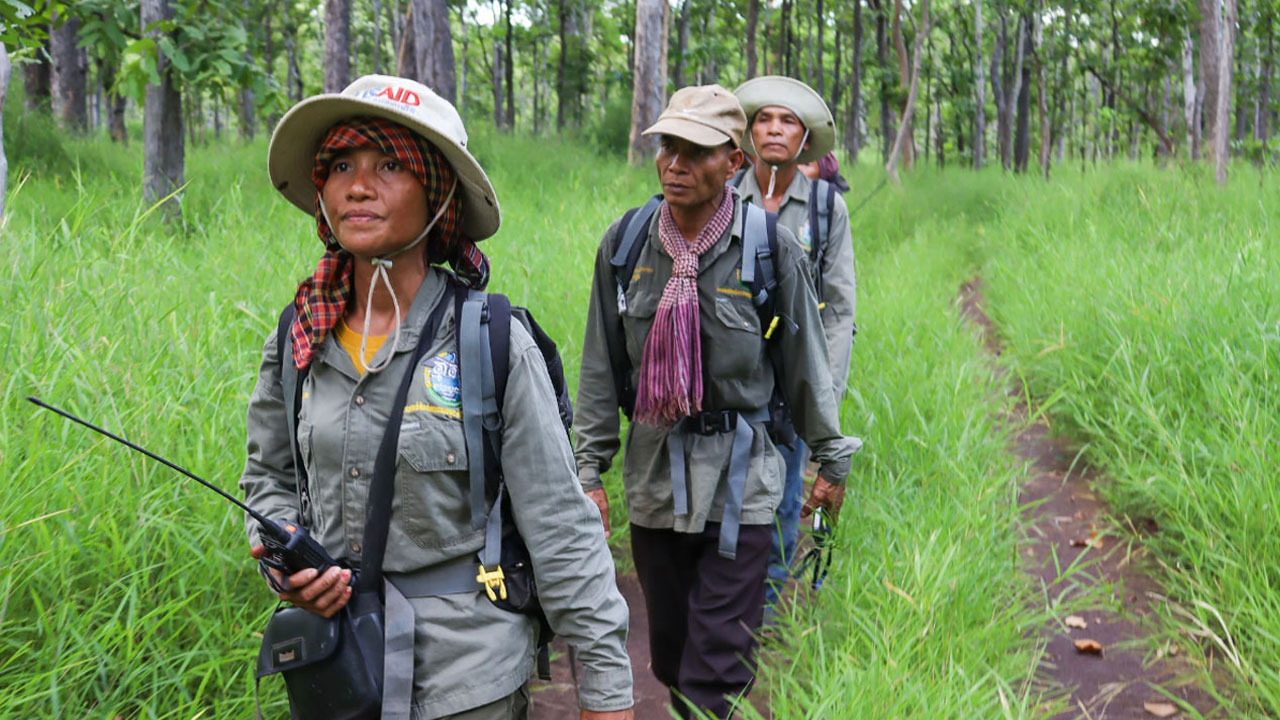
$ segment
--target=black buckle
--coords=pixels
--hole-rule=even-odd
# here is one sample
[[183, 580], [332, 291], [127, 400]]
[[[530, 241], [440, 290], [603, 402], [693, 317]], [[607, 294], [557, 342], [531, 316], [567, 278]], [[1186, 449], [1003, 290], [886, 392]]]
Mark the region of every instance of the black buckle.
[[730, 432], [736, 427], [736, 417], [734, 411], [728, 410], [721, 411], [705, 411], [695, 416], [695, 431], [703, 436]]

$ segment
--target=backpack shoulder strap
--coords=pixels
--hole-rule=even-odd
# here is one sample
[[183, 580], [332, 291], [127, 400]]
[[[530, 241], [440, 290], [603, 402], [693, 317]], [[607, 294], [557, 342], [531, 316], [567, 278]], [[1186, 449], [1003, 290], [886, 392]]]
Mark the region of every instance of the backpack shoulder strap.
[[305, 526], [310, 515], [310, 500], [305, 467], [303, 463], [297, 440], [297, 428], [301, 405], [302, 389], [308, 370], [298, 370], [292, 360], [291, 328], [296, 318], [296, 308], [291, 300], [282, 311], [278, 323], [276, 337], [276, 351], [280, 365], [282, 392], [286, 408], [286, 428], [290, 439], [296, 487], [298, 493], [300, 506], [300, 520]]
[[[652, 218], [663, 200], [662, 194], [655, 194], [642, 206], [628, 210], [623, 216], [615, 234], [610, 263], [612, 267], [615, 284], [615, 298], [619, 315], [626, 310], [626, 292], [633, 276], [639, 255], [643, 248], [642, 236], [647, 238]], [[605, 338], [615, 389], [615, 395], [621, 408], [629, 419], [634, 403], [634, 392], [631, 386], [631, 366], [620, 327], [606, 329]], [[608, 302], [603, 293], [598, 300], [602, 303]]]
[[619, 299], [620, 309], [625, 308], [624, 294], [628, 287], [640, 252], [643, 248], [642, 237], [647, 237], [651, 220], [663, 200], [662, 194], [655, 194], [642, 206], [628, 210], [624, 215], [620, 223], [616, 234], [614, 251], [610, 261], [614, 271], [615, 280], [620, 290]]
[[743, 215], [742, 227], [743, 257], [741, 272], [741, 282], [751, 289], [753, 303], [760, 308], [768, 302], [770, 294], [777, 285], [774, 258], [777, 254], [776, 215], [750, 203], [742, 203]]
[[[494, 367], [495, 355], [492, 351], [493, 334], [491, 326], [490, 295], [458, 285], [455, 289], [455, 320], [464, 439], [468, 454], [470, 517], [472, 530], [483, 530], [486, 524], [486, 488], [490, 476], [501, 476], [497, 461], [500, 454], [497, 444], [501, 427], [501, 417], [498, 403], [497, 374]], [[505, 353], [502, 380], [505, 390], [506, 372]], [[509, 304], [506, 316], [509, 330]]]
[[823, 294], [823, 267], [826, 245], [830, 229], [830, 219], [834, 201], [835, 185], [827, 181], [816, 178], [812, 181], [810, 197], [810, 224], [813, 234], [813, 241], [810, 250], [810, 258], [815, 288], [821, 304]]
[[751, 166], [749, 165], [745, 165], [736, 172], [730, 182], [734, 188], [740, 188]]

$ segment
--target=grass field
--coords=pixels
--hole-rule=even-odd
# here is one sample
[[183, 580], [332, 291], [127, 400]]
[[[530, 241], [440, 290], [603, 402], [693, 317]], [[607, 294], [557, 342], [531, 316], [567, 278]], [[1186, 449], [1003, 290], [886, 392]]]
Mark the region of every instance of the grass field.
[[[868, 443], [855, 466], [828, 588], [785, 620], [789, 645], [769, 649], [762, 685], [778, 718], [1036, 718], [1054, 705], [1033, 681], [1037, 628], [1052, 611], [1018, 568], [1017, 480], [996, 421], [1007, 399], [952, 302], [962, 281], [981, 269], [991, 288], [991, 309], [1032, 392], [1119, 480], [1112, 495], [1124, 510], [1158, 518], [1173, 593], [1225, 643], [1225, 630], [1197, 599], [1227, 618], [1241, 713], [1279, 713], [1275, 574], [1257, 559], [1280, 557], [1266, 520], [1276, 515], [1266, 470], [1275, 468], [1277, 401], [1264, 391], [1277, 371], [1277, 252], [1265, 210], [1279, 187], [1238, 182], [1228, 197], [1182, 174], [1123, 168], [1053, 182], [953, 171], [909, 175], [903, 190], [883, 190], [854, 219], [860, 286], [860, 328], [842, 421]], [[273, 601], [248, 560], [238, 515], [194, 483], [26, 404], [27, 393], [69, 407], [233, 490], [243, 462], [244, 411], [263, 341], [298, 279], [310, 272], [320, 249], [311, 222], [276, 195], [265, 178], [265, 142], [190, 149], [184, 221], [166, 228], [137, 201], [140, 154], [82, 140], [48, 163], [31, 153], [11, 176], [7, 223], [0, 231], [0, 291], [9, 312], [0, 317], [0, 474], [9, 482], [0, 524], [0, 717], [250, 718], [257, 636]], [[633, 170], [567, 142], [495, 136], [481, 129], [470, 144], [492, 175], [504, 212], [503, 230], [483, 246], [495, 262], [492, 287], [531, 307], [559, 343], [574, 388], [592, 255], [608, 222], [653, 191], [652, 170]], [[854, 203], [881, 178], [867, 169], [852, 173]], [[279, 683], [268, 682], [263, 695], [276, 716], [284, 714]], [[615, 529], [626, 523], [615, 474]], [[1071, 343], [1046, 354], [1060, 332]]]

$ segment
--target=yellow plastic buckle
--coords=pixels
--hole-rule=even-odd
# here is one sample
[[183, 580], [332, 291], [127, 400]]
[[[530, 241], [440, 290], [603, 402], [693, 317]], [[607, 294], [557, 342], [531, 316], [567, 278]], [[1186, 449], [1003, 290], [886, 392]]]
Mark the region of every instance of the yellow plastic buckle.
[[772, 320], [767, 330], [764, 335], [764, 339], [769, 340], [777, 327], [781, 316], [775, 315]]
[[487, 571], [483, 565], [479, 565], [479, 573], [476, 577], [477, 582], [485, 586], [485, 589], [491, 601], [497, 601], [499, 597], [503, 600], [507, 599], [508, 595], [505, 583], [505, 576], [502, 567], [498, 564], [493, 571]]

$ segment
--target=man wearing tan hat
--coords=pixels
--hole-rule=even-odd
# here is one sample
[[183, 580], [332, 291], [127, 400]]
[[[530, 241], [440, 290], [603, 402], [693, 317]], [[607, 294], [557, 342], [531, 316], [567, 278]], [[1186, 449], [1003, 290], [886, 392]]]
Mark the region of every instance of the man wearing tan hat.
[[727, 718], [754, 678], [754, 630], [760, 626], [771, 526], [782, 488], [782, 462], [770, 433], [772, 400], [781, 396], [793, 410], [794, 426], [810, 444], [821, 471], [808, 505], [837, 511], [858, 439], [840, 435], [819, 310], [804, 255], [794, 236], [760, 208], [744, 204], [728, 183], [743, 162], [741, 143], [747, 120], [735, 96], [717, 85], [680, 89], [647, 134], [661, 136], [655, 164], [662, 192], [609, 227], [597, 255], [580, 373], [575, 453], [580, 481], [608, 524], [608, 504], [601, 479], [619, 449], [620, 407], [631, 420], [622, 475], [628, 504], [633, 554], [648, 608], [653, 673], [671, 689], [673, 705], [686, 718], [696, 708]]
[[[837, 405], [844, 392], [849, 371], [852, 344], [856, 328], [856, 282], [848, 208], [834, 185], [822, 179], [811, 179], [798, 170], [799, 165], [821, 159], [834, 148], [835, 123], [823, 98], [805, 83], [783, 76], [762, 76], [743, 83], [735, 91], [749, 120], [745, 150], [755, 156], [756, 164], [735, 176], [734, 183], [743, 199], [778, 214], [779, 223], [793, 232], [809, 259], [828, 348], [832, 386]], [[783, 495], [776, 519], [776, 531], [770, 556], [766, 594], [766, 618], [773, 613], [789, 574], [797, 544], [807, 447], [799, 440], [790, 447], [781, 448], [786, 465]]]

